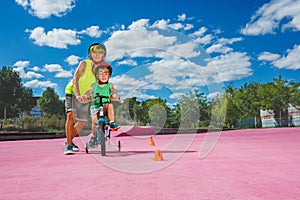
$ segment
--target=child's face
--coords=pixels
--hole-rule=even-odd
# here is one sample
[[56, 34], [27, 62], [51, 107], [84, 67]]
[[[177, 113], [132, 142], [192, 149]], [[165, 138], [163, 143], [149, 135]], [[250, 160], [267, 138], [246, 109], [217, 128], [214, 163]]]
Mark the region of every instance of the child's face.
[[97, 63], [98, 62], [102, 61], [104, 58], [105, 57], [104, 52], [91, 52], [91, 57], [93, 61]]
[[109, 78], [110, 78], [109, 71], [107, 70], [99, 70], [97, 76], [100, 81], [104, 83], [108, 82]]

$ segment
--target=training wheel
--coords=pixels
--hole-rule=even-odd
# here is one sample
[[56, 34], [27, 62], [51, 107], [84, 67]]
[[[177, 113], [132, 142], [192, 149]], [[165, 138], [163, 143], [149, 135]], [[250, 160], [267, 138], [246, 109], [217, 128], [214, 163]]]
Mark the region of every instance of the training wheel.
[[121, 143], [122, 142], [118, 141], [118, 150], [120, 153], [121, 149]]
[[86, 143], [85, 150], [87, 154], [88, 152], [88, 143]]

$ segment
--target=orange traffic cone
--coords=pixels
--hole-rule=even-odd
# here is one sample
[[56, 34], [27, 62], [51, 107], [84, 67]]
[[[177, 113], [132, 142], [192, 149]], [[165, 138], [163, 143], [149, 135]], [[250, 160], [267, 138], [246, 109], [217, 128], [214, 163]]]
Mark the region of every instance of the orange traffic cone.
[[162, 161], [163, 159], [163, 157], [161, 152], [158, 148], [155, 152], [155, 154], [153, 160], [156, 161]]
[[151, 135], [150, 137], [150, 146], [155, 146], [155, 143]]

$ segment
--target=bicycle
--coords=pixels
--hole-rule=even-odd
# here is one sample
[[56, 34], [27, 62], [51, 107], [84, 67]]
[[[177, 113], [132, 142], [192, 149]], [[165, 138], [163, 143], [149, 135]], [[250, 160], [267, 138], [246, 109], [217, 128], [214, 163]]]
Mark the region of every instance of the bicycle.
[[[109, 126], [109, 124], [107, 118], [107, 114], [108, 113], [104, 112], [104, 106], [102, 100], [104, 98], [109, 98], [111, 102], [112, 101], [120, 101], [117, 99], [112, 99], [111, 97], [107, 96], [101, 96], [98, 92], [94, 98], [99, 99], [100, 105], [100, 106], [97, 110], [97, 118], [98, 120], [96, 122], [96, 138], [97, 138], [94, 144], [93, 148], [96, 147], [99, 145], [101, 145], [101, 154], [102, 156], [106, 156], [106, 144], [107, 138], [110, 138], [110, 133], [112, 130]], [[91, 148], [93, 147], [89, 147], [89, 142], [87, 142], [85, 146], [86, 153], [89, 153], [89, 148]], [[120, 152], [121, 146], [120, 141], [118, 141], [118, 149]]]

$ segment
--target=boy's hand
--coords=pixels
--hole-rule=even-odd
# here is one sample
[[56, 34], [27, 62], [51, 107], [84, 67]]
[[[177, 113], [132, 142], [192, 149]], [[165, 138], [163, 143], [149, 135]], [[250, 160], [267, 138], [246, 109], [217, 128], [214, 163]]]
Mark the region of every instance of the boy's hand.
[[113, 94], [110, 98], [111, 101], [120, 101], [120, 97], [116, 94]]
[[91, 97], [86, 95], [82, 96], [77, 96], [76, 99], [81, 103], [86, 103], [91, 101]]

